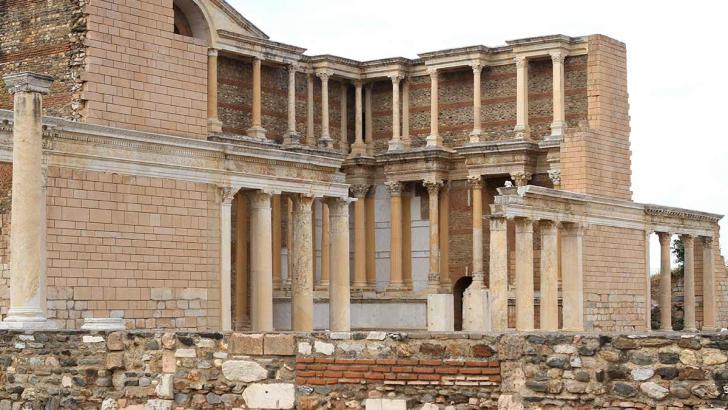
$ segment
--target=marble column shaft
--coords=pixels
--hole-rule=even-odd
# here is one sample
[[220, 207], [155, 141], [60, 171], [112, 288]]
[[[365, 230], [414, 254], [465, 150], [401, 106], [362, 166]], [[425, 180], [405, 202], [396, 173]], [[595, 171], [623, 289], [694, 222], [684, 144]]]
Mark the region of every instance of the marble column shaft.
[[251, 237], [255, 239], [252, 243], [250, 259], [251, 265], [251, 285], [252, 290], [251, 311], [251, 325], [253, 331], [273, 331], [273, 294], [272, 271], [272, 223], [271, 193], [258, 191], [251, 194], [250, 213], [250, 227]]
[[329, 287], [330, 281], [330, 273], [331, 269], [330, 260], [331, 245], [330, 230], [330, 211], [327, 201], [321, 201], [322, 216], [321, 217], [321, 229], [320, 254], [321, 266], [320, 287], [326, 289]]
[[410, 97], [409, 99], [410, 82], [408, 78], [404, 78], [402, 88], [402, 130], [401, 135], [402, 143], [405, 148], [409, 148], [411, 144], [410, 135], [409, 119], [410, 111]]
[[317, 72], [316, 74], [319, 78], [321, 82], [321, 136], [319, 141], [319, 145], [324, 148], [332, 148], [333, 143], [330, 134], [329, 109], [329, 79], [331, 74], [327, 72]]
[[363, 127], [362, 84], [360, 80], [354, 81], [355, 89], [355, 140], [351, 147], [351, 156], [364, 155], [366, 154], [366, 147], [363, 138]]
[[478, 143], [482, 134], [481, 115], [481, 81], [482, 65], [479, 63], [475, 63], [471, 65], [474, 79], [473, 82], [473, 130], [470, 134], [470, 143]]
[[438, 71], [434, 68], [429, 70], [431, 85], [431, 103], [430, 134], [426, 139], [426, 145], [430, 147], [442, 146], [442, 139], [439, 133], [439, 88]]
[[282, 285], [281, 258], [282, 240], [282, 225], [281, 194], [275, 194], [272, 198], [272, 265], [273, 285], [274, 289], [280, 289]]
[[341, 81], [340, 86], [340, 150], [345, 154], [349, 152], [348, 135], [348, 106], [347, 102], [348, 98], [348, 93], [347, 84]]
[[497, 331], [505, 331], [508, 327], [508, 262], [507, 239], [507, 226], [506, 219], [502, 217], [491, 217], [490, 222], [490, 237], [489, 282], [491, 305], [491, 318], [492, 330]]
[[443, 185], [442, 181], [428, 180], [422, 184], [428, 189], [429, 209], [429, 259], [428, 288], [434, 293], [440, 288], [440, 260], [439, 231], [439, 203], [438, 194]]
[[661, 248], [660, 286], [660, 295], [659, 299], [660, 313], [660, 330], [672, 331], [672, 288], [671, 277], [670, 254], [670, 247], [671, 233], [659, 232], [658, 235]]
[[331, 252], [331, 281], [329, 293], [330, 297], [330, 318], [329, 325], [331, 331], [350, 331], [350, 274], [349, 243], [349, 209], [348, 200], [339, 198], [329, 199], [329, 209], [332, 247]]
[[392, 137], [389, 143], [389, 150], [391, 151], [403, 149], [400, 132], [400, 83], [403, 78], [403, 75], [394, 75], [390, 77], [392, 84]]
[[208, 49], [208, 103], [207, 107], [208, 119], [208, 130], [211, 132], [221, 132], [221, 124], [219, 120], [218, 113], [218, 51], [215, 49]]
[[314, 286], [312, 240], [312, 211], [313, 197], [301, 195], [293, 196], [293, 241], [295, 245], [293, 249], [292, 296], [292, 331], [313, 331], [313, 315], [314, 309], [313, 290]]
[[219, 188], [220, 204], [220, 270], [221, 302], [220, 306], [221, 310], [221, 330], [228, 331], [232, 330], [231, 293], [231, 245], [231, 232], [232, 228], [231, 207], [234, 196], [238, 189], [229, 187]]
[[310, 146], [315, 146], [316, 144], [314, 120], [314, 79], [312, 73], [307, 73], [307, 125], [306, 144]]
[[288, 104], [287, 114], [288, 116], [288, 129], [286, 137], [284, 141], [287, 144], [297, 144], [301, 141], [296, 130], [296, 70], [295, 66], [291, 65], [288, 68]]
[[530, 131], [528, 115], [528, 108], [529, 104], [528, 99], [528, 60], [522, 56], [518, 56], [514, 58], [516, 66], [516, 72], [517, 76], [516, 81], [516, 125], [514, 129], [517, 138], [526, 140], [530, 140]]
[[248, 322], [248, 267], [249, 265], [248, 242], [250, 230], [249, 219], [249, 207], [247, 195], [241, 192], [235, 196], [235, 238], [235, 289], [234, 293], [235, 297], [235, 308], [234, 323], [236, 331]]
[[375, 233], [376, 229], [375, 212], [375, 199], [374, 188], [371, 188], [370, 193], [365, 197], [366, 207], [366, 224], [365, 228], [366, 232], [366, 277], [367, 287], [371, 289], [376, 289], [377, 274], [376, 263], [376, 237]]
[[262, 127], [262, 117], [261, 113], [262, 99], [261, 74], [262, 60], [254, 57], [252, 65], [252, 123], [251, 128], [248, 129], [248, 135], [254, 137], [265, 138], [266, 132]]
[[553, 72], [553, 121], [551, 125], [551, 138], [562, 138], [566, 127], [565, 116], [565, 89], [564, 62], [566, 55], [566, 51], [560, 50], [551, 53]]
[[573, 223], [564, 223], [560, 235], [561, 240], [562, 300], [563, 330], [570, 331], [584, 331], [584, 297], [583, 274], [583, 227]]
[[697, 329], [696, 322], [696, 308], [695, 285], [695, 276], [694, 237], [691, 235], [681, 235], [684, 247], [684, 329], [686, 331], [694, 331]]
[[390, 279], [388, 289], [398, 290], [403, 288], [402, 265], [402, 224], [401, 220], [402, 210], [401, 200], [402, 186], [400, 182], [386, 182], [390, 195]]
[[703, 237], [703, 313], [703, 323], [702, 330], [708, 331], [711, 330], [717, 330], [716, 315], [715, 277], [713, 245], [713, 239], [708, 237]]
[[366, 241], [366, 196], [369, 189], [369, 185], [352, 185], [350, 189], [353, 196], [357, 199], [354, 205], [355, 212], [354, 219], [355, 235], [354, 272], [353, 287], [357, 289], [362, 289], [367, 287], [366, 266]]
[[515, 249], [516, 255], [515, 259], [516, 325], [516, 329], [520, 331], [528, 331], [534, 329], [534, 271], [533, 248], [533, 220], [526, 218], [515, 218]]
[[540, 279], [540, 329], [549, 331], [558, 330], [558, 284], [559, 280], [558, 275], [559, 270], [558, 245], [558, 228], [556, 222], [547, 220], [540, 220], [541, 242]]
[[473, 267], [473, 283], [477, 283], [479, 288], [483, 286], [484, 281], [483, 258], [483, 215], [482, 192], [482, 188], [481, 175], [467, 177], [472, 189], [472, 226], [473, 230], [472, 237], [472, 253], [473, 259], [472, 263]]

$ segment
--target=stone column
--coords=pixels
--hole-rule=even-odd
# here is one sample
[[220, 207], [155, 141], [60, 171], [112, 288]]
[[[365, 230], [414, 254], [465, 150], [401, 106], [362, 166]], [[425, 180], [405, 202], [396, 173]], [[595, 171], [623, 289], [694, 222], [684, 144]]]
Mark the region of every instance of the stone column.
[[661, 249], [660, 289], [660, 297], [659, 301], [660, 311], [660, 330], [668, 331], [672, 331], [671, 313], [672, 305], [672, 288], [671, 277], [670, 254], [670, 244], [671, 234], [666, 232], [658, 232]]
[[315, 146], [316, 144], [315, 132], [314, 123], [314, 81], [312, 73], [308, 73], [307, 76], [307, 127], [306, 144], [310, 146]]
[[404, 148], [408, 148], [411, 146], [411, 142], [409, 132], [409, 117], [410, 113], [409, 100], [409, 95], [410, 83], [408, 78], [403, 79], [402, 94], [402, 141]]
[[449, 215], [450, 211], [449, 206], [449, 187], [444, 186], [439, 193], [439, 220], [438, 228], [439, 236], [439, 249], [440, 253], [439, 258], [439, 267], [440, 279], [439, 283], [441, 289], [450, 289], [452, 285], [449, 270]]
[[272, 271], [272, 229], [271, 194], [263, 191], [258, 191], [251, 194], [250, 213], [250, 227], [251, 237], [255, 239], [252, 243], [250, 259], [251, 267], [252, 298], [251, 303], [251, 325], [253, 331], [273, 331], [273, 294]]
[[547, 220], [540, 220], [541, 240], [540, 281], [540, 326], [541, 330], [551, 331], [558, 330], [558, 274], [559, 270], [558, 249], [558, 230], [556, 222]]
[[442, 181], [432, 180], [425, 180], [423, 183], [428, 192], [429, 206], [429, 263], [428, 288], [431, 293], [437, 293], [440, 283], [440, 258], [439, 235], [439, 204], [438, 195], [439, 191], [443, 185]]
[[484, 283], [483, 256], [483, 218], [482, 195], [482, 184], [480, 175], [472, 175], [467, 177], [472, 189], [472, 248], [473, 284], [477, 284], [477, 288], [482, 288]]
[[333, 149], [333, 141], [330, 136], [329, 113], [329, 96], [328, 83], [331, 73], [327, 71], [322, 71], [315, 73], [321, 81], [321, 135], [319, 142], [319, 147]]
[[470, 134], [470, 143], [479, 143], [482, 134], [481, 115], [481, 80], [482, 64], [479, 62], [475, 62], [471, 65], [474, 77], [473, 86], [473, 130]]
[[222, 331], [228, 331], [232, 330], [231, 294], [231, 230], [232, 225], [231, 216], [231, 207], [232, 201], [238, 189], [230, 187], [219, 187], [220, 217], [220, 278], [221, 294], [220, 298], [221, 318], [221, 325]]
[[235, 297], [235, 310], [233, 326], [235, 330], [241, 329], [248, 324], [249, 319], [248, 312], [248, 264], [249, 258], [248, 249], [249, 229], [250, 231], [248, 198], [242, 191], [236, 195], [234, 200], [236, 213], [235, 228], [235, 289], [234, 293]]
[[287, 254], [287, 276], [283, 284], [283, 289], [291, 289], [292, 282], [293, 262], [293, 250], [294, 246], [293, 239], [294, 239], [293, 232], [293, 200], [291, 195], [287, 195], [286, 201], [287, 207], [287, 236], [286, 240]]
[[372, 84], [368, 84], [365, 88], [364, 102], [365, 118], [366, 121], [365, 126], [365, 141], [367, 148], [367, 154], [372, 155], [374, 151], [373, 129], [372, 100]]
[[320, 242], [321, 249], [320, 253], [321, 261], [321, 268], [320, 287], [323, 289], [328, 289], [330, 282], [330, 273], [331, 269], [330, 260], [331, 245], [330, 232], [330, 210], [327, 201], [321, 201], [322, 215], [321, 244]]
[[366, 268], [366, 225], [367, 221], [366, 216], [366, 206], [365, 199], [370, 186], [361, 184], [359, 185], [353, 185], [349, 188], [353, 196], [357, 199], [354, 205], [355, 211], [355, 239], [354, 272], [353, 287], [356, 289], [362, 289], [367, 287]]
[[403, 288], [402, 267], [402, 229], [401, 214], [402, 210], [401, 203], [402, 186], [400, 182], [395, 181], [385, 182], [385, 184], [390, 194], [390, 210], [391, 214], [390, 221], [390, 278], [388, 290], [400, 290]]
[[431, 147], [442, 146], [442, 139], [439, 133], [439, 101], [438, 73], [437, 69], [432, 68], [428, 70], [431, 82], [431, 115], [430, 122], [431, 130], [430, 134], [426, 139], [426, 146]]
[[9, 92], [14, 98], [13, 127], [13, 150], [10, 252], [10, 304], [8, 314], [0, 324], [1, 329], [49, 329], [57, 327], [45, 317], [45, 263], [46, 231], [44, 181], [42, 166], [42, 95], [48, 94], [53, 78], [48, 76], [25, 72], [2, 77]]
[[289, 145], [300, 144], [300, 136], [296, 130], [296, 67], [293, 65], [289, 65], [288, 70], [289, 77], [288, 80], [288, 130], [283, 144]]
[[329, 292], [330, 298], [330, 315], [329, 326], [331, 331], [342, 331], [346, 332], [350, 330], [350, 279], [349, 238], [349, 199], [335, 198], [329, 200], [329, 212], [331, 220], [331, 241], [332, 245], [331, 256], [331, 284]]
[[366, 146], [363, 140], [363, 129], [362, 96], [362, 81], [357, 79], [354, 83], [355, 87], [355, 141], [351, 146], [351, 156], [366, 155]]
[[293, 241], [295, 245], [293, 249], [292, 296], [292, 310], [291, 314], [293, 331], [312, 331], [314, 312], [313, 289], [314, 276], [313, 271], [312, 231], [311, 226], [313, 197], [298, 194], [293, 197]]
[[697, 331], [696, 320], [695, 284], [694, 262], [695, 260], [694, 253], [694, 236], [686, 234], [681, 236], [684, 247], [684, 331]]
[[644, 283], [645, 291], [645, 316], [644, 320], [645, 330], [649, 331], [653, 328], [651, 326], [652, 320], [652, 311], [651, 307], [652, 295], [651, 283], [652, 283], [651, 277], [650, 256], [650, 239], [652, 232], [649, 228], [644, 231], [644, 242], [645, 250], [644, 254], [645, 268], [645, 285]]
[[393, 87], [392, 100], [392, 138], [389, 142], [389, 151], [402, 150], [403, 146], [400, 136], [400, 82], [405, 76], [398, 74], [388, 77], [391, 79]]
[[281, 261], [282, 235], [281, 194], [275, 194], [272, 198], [272, 279], [274, 289], [281, 289], [282, 284]]
[[516, 329], [520, 331], [529, 331], [534, 329], [534, 273], [533, 250], [533, 223], [531, 219], [525, 218], [515, 218], [515, 277]]
[[584, 325], [583, 255], [583, 227], [574, 223], [564, 223], [561, 233], [561, 259], [562, 303], [563, 330], [570, 331], [584, 331]]
[[491, 216], [490, 223], [490, 253], [489, 264], [491, 308], [491, 316], [492, 330], [497, 331], [505, 331], [508, 327], [508, 263], [507, 240], [507, 226], [506, 219], [502, 217]]
[[412, 197], [411, 193], [404, 189], [401, 196], [401, 207], [402, 211], [401, 215], [402, 225], [401, 229], [402, 233], [402, 278], [406, 289], [411, 290], [413, 285], [412, 272], [412, 265], [411, 226], [411, 201]]
[[516, 125], [514, 131], [517, 139], [530, 140], [530, 130], [528, 118], [528, 60], [522, 56], [516, 56], [514, 59], [516, 66], [516, 72], [517, 76], [516, 83], [516, 106], [517, 110], [516, 115]]
[[259, 138], [266, 138], [266, 130], [262, 127], [261, 104], [262, 97], [261, 84], [261, 69], [262, 61], [257, 57], [253, 59], [252, 68], [252, 125], [247, 132], [249, 136]]
[[553, 121], [551, 125], [551, 139], [559, 139], [563, 138], [566, 127], [565, 115], [564, 66], [564, 61], [566, 56], [566, 52], [562, 50], [550, 52], [552, 61], [553, 71]]
[[222, 132], [222, 124], [219, 120], [218, 113], [218, 50], [214, 49], [209, 49], [208, 52], [208, 103], [207, 107], [208, 119], [208, 132]]
[[345, 154], [349, 152], [348, 135], [348, 120], [347, 87], [343, 80], [340, 84], [340, 150]]
[[366, 207], [366, 224], [365, 228], [366, 232], [366, 276], [367, 288], [372, 289], [376, 289], [377, 274], [376, 273], [376, 243], [375, 232], [376, 228], [375, 213], [375, 189], [372, 187], [369, 194], [365, 197]]
[[715, 278], [714, 260], [713, 249], [713, 239], [709, 237], [703, 237], [703, 313], [703, 325], [702, 330], [707, 331], [713, 331], [717, 330], [716, 317]]

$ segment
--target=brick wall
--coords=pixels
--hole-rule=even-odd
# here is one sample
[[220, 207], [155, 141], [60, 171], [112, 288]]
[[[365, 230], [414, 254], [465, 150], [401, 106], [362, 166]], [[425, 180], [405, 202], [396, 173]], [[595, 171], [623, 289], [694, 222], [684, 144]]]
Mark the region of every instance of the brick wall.
[[644, 330], [645, 324], [644, 318], [646, 305], [645, 296], [646, 272], [645, 247], [649, 246], [645, 239], [644, 230], [598, 226], [588, 228], [584, 237], [584, 294], [585, 326], [587, 330], [606, 330], [617, 331]]
[[[51, 75], [56, 79], [50, 90], [50, 95], [44, 98], [44, 107], [49, 115], [75, 119], [80, 118], [80, 74], [85, 58], [83, 42], [85, 37], [86, 24], [80, 0], [51, 0], [47, 1], [11, 0], [3, 0], [0, 15], [0, 76], [23, 71], [29, 71]], [[12, 99], [3, 84], [0, 88], [0, 109], [8, 109], [12, 107]]]
[[214, 188], [207, 185], [172, 180], [119, 175], [108, 173], [73, 171], [69, 169], [52, 167], [48, 172], [48, 263], [47, 274], [49, 318], [54, 319], [64, 328], [79, 328], [85, 317], [123, 316], [130, 328], [210, 329], [220, 327], [218, 267], [219, 207], [216, 203]]
[[87, 59], [83, 97], [86, 101], [85, 118], [90, 123], [130, 129], [199, 138], [206, 138], [207, 130], [207, 45], [201, 40], [174, 34], [172, 0], [143, 0], [132, 2], [120, 2], [101, 0], [90, 0], [86, 9], [88, 14]]

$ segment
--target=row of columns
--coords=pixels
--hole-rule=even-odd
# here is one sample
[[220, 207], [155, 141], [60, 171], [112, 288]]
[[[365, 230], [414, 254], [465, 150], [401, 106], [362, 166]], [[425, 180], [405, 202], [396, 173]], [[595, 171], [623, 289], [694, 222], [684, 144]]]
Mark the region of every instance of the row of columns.
[[[696, 316], [695, 263], [695, 236], [688, 234], [679, 235], [684, 244], [684, 263], [683, 282], [684, 301], [683, 305], [684, 313], [684, 331], [697, 331]], [[672, 234], [667, 232], [658, 232], [661, 253], [660, 278], [659, 284], [660, 330], [672, 331], [672, 272], [670, 262], [670, 250]], [[700, 237], [702, 244], [703, 315], [703, 330], [716, 330], [716, 309], [714, 267], [713, 242], [712, 237]]]

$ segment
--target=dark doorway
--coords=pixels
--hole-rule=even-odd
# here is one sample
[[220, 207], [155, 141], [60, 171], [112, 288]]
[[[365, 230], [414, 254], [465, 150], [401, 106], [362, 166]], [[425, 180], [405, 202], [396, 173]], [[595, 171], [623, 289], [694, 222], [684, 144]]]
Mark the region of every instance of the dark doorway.
[[472, 282], [472, 277], [468, 276], [464, 276], [457, 280], [453, 287], [454, 307], [454, 331], [461, 331], [463, 322], [463, 298], [464, 292], [467, 288]]

